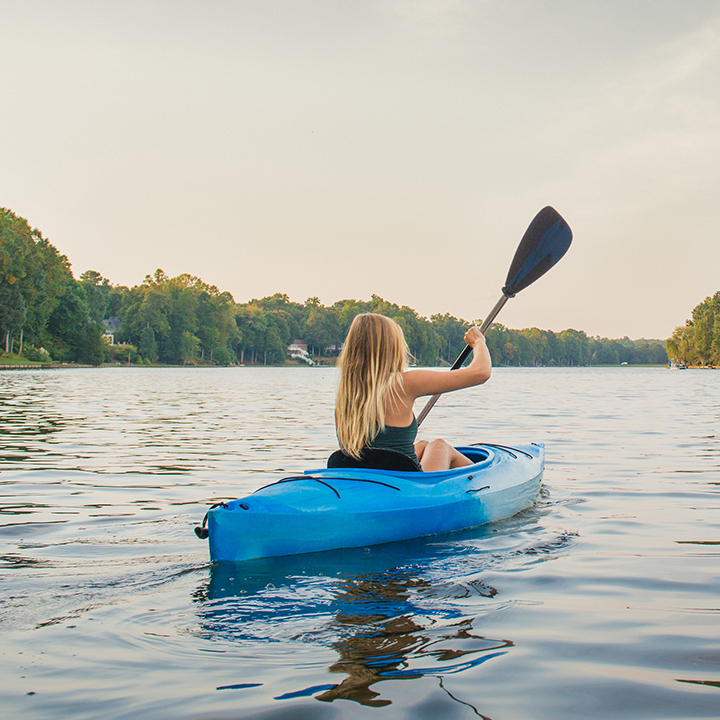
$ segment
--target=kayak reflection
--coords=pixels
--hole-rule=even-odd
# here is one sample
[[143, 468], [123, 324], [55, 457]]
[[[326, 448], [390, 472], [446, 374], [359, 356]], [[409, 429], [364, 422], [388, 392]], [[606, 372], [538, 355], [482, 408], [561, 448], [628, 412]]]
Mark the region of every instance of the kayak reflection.
[[[328, 701], [342, 698], [371, 706], [389, 705], [389, 700], [378, 699], [378, 693], [370, 689], [371, 685], [383, 679], [417, 678], [427, 675], [443, 675], [469, 669], [506, 652], [513, 645], [510, 641], [489, 639], [473, 632], [473, 618], [457, 618], [454, 622], [440, 621], [426, 623], [411, 614], [389, 616], [381, 613], [364, 615], [359, 607], [360, 613], [335, 615], [335, 622], [341, 636], [331, 645], [341, 658], [329, 668], [331, 673], [343, 673], [348, 676], [339, 683], [317, 696], [317, 700]], [[414, 584], [416, 589], [428, 586], [420, 580], [415, 583], [409, 578], [396, 577], [383, 583], [371, 578], [356, 578], [343, 583], [341, 591], [349, 605], [358, 602], [361, 606], [369, 595], [372, 605], [377, 606], [379, 594], [386, 596], [389, 611], [400, 602], [407, 602], [407, 595]]]
[[299, 689], [277, 696], [278, 701], [312, 695], [320, 701], [351, 700], [366, 706], [380, 707], [392, 703], [370, 687], [383, 680], [409, 679], [463, 672], [508, 652], [514, 646], [510, 640], [485, 637], [476, 631], [477, 616], [466, 612], [484, 604], [487, 610], [497, 607], [496, 590], [477, 579], [455, 581], [427, 572], [428, 563], [443, 561], [443, 548], [421, 540], [363, 549], [348, 549], [326, 553], [251, 561], [235, 565], [223, 563], [211, 567], [209, 583], [195, 592], [202, 631], [207, 638], [240, 641], [276, 639], [320, 643], [334, 650], [340, 657], [328, 668], [331, 674], [346, 674], [341, 681]]

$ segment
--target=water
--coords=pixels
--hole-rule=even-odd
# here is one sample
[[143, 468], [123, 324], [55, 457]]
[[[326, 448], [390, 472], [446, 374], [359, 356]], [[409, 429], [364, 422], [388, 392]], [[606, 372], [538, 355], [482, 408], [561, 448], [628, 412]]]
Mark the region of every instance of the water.
[[720, 372], [655, 369], [497, 369], [487, 386], [443, 397], [421, 430], [456, 442], [547, 443], [545, 486], [537, 506], [508, 521], [459, 534], [386, 546], [226, 566], [209, 566], [206, 544], [192, 533], [210, 503], [242, 495], [285, 474], [321, 465], [334, 445], [332, 419], [335, 370], [318, 368], [119, 369], [0, 372], [0, 702], [5, 717], [40, 718], [491, 718], [495, 720], [605, 718], [718, 718], [720, 712]]

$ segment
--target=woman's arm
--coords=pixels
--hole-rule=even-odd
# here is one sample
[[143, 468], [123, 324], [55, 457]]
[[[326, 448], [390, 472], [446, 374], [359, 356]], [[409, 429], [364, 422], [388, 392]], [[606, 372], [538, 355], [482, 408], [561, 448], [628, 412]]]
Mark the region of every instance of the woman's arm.
[[440, 394], [485, 383], [490, 378], [492, 366], [490, 355], [486, 345], [485, 338], [477, 327], [471, 327], [465, 334], [464, 341], [473, 348], [473, 359], [469, 365], [463, 368], [447, 372], [431, 370], [411, 370], [403, 374], [404, 393], [414, 399], [421, 396]]

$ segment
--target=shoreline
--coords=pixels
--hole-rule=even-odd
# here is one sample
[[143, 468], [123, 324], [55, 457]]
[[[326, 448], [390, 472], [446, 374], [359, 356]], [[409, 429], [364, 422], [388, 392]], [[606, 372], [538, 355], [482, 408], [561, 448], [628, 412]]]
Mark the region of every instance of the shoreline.
[[[170, 365], [162, 364], [149, 365], [131, 364], [113, 364], [107, 363], [100, 365], [79, 364], [71, 363], [24, 363], [22, 364], [0, 364], [0, 371], [7, 370], [38, 370], [89, 369], [131, 368], [136, 369], [223, 369], [234, 368], [238, 369], [251, 368], [324, 368], [335, 367], [334, 363], [312, 365], [291, 363], [279, 365]], [[493, 369], [519, 368], [530, 369], [592, 368], [660, 368], [673, 369], [664, 364], [635, 365], [588, 365], [566, 366], [562, 365], [542, 366], [533, 366], [497, 365]], [[682, 369], [699, 370], [715, 370], [720, 368], [713, 366], [689, 366]], [[443, 370], [448, 366], [433, 366], [434, 369]]]

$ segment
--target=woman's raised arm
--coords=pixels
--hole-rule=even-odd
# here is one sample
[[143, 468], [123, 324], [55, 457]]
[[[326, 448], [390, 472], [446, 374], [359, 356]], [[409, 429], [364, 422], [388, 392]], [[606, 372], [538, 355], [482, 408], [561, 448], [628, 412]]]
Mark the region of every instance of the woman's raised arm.
[[414, 399], [422, 396], [440, 394], [485, 383], [491, 376], [492, 365], [490, 355], [486, 345], [485, 338], [478, 328], [473, 326], [465, 334], [464, 341], [473, 348], [473, 359], [468, 366], [451, 371], [423, 370], [409, 370], [403, 374], [404, 393]]

